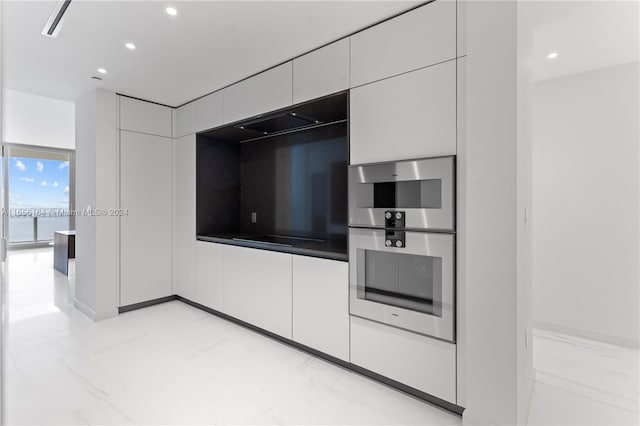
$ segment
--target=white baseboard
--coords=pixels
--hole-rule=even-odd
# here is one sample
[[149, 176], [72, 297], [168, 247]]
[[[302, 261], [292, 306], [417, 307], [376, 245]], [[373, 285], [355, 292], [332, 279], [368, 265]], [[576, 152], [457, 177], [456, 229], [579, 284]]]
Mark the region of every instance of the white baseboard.
[[116, 309], [104, 312], [96, 313], [95, 316], [95, 321], [99, 321], [115, 317], [119, 315], [117, 308]]
[[604, 333], [561, 324], [547, 322], [534, 320], [532, 325], [536, 328], [568, 335], [580, 338], [587, 339], [609, 344], [635, 349], [640, 349], [640, 340], [614, 335]]
[[96, 319], [96, 315], [94, 310], [82, 302], [74, 298], [73, 301], [73, 305], [79, 310], [91, 319], [95, 321]]
[[469, 409], [465, 409], [462, 415], [462, 422], [463, 426], [489, 426], [493, 424], [484, 420], [474, 416], [473, 413], [469, 413]]
[[87, 305], [80, 301], [74, 298], [73, 303], [75, 307], [86, 315], [94, 321], [98, 321], [114, 317], [118, 315], [118, 311], [117, 308], [111, 311], [97, 313], [91, 308]]

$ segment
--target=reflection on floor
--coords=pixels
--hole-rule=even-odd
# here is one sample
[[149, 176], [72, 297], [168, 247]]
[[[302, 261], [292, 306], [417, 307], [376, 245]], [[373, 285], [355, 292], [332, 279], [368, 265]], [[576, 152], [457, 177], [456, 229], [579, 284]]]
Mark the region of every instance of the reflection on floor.
[[124, 314], [115, 318], [95, 323], [71, 306], [69, 287], [73, 287], [73, 265], [69, 285], [65, 276], [52, 270], [52, 249], [10, 252], [8, 299], [5, 418], [6, 424], [412, 424], [459, 425], [460, 418], [375, 382], [176, 301]]
[[[52, 268], [52, 249], [10, 251], [5, 292], [7, 317], [3, 417], [6, 424], [420, 424], [461, 424], [459, 418], [394, 390], [181, 303], [172, 302], [124, 314], [116, 318], [95, 323], [71, 306], [75, 269], [72, 260], [69, 279]], [[638, 424], [638, 351], [537, 330], [535, 334], [534, 353], [538, 381], [533, 396], [530, 415], [530, 424]]]

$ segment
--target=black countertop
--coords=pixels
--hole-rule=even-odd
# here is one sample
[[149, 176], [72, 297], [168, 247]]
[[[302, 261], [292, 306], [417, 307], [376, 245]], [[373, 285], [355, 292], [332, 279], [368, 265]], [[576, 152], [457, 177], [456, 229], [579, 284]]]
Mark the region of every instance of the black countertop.
[[279, 252], [295, 254], [340, 261], [348, 261], [347, 240], [318, 240], [292, 237], [268, 235], [226, 234], [221, 234], [217, 235], [198, 235], [196, 240], [226, 244], [259, 249]]

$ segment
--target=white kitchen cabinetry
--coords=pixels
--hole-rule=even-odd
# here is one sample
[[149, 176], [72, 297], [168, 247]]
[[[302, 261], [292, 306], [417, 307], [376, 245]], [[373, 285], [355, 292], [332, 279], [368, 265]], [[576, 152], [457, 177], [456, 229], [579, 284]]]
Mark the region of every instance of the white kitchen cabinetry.
[[292, 62], [290, 61], [232, 85], [223, 90], [223, 111], [225, 123], [233, 122], [292, 105]]
[[356, 88], [351, 90], [350, 103], [350, 164], [360, 164], [456, 154], [456, 64], [454, 60]]
[[455, 58], [456, 54], [456, 1], [438, 0], [355, 34], [351, 38], [351, 87], [355, 87], [378, 80]]
[[198, 132], [211, 129], [220, 125], [223, 124], [223, 91], [218, 91], [203, 97], [193, 102], [195, 104], [196, 120], [195, 131]]
[[337, 261], [293, 255], [293, 340], [307, 346], [348, 362], [349, 358], [349, 327], [348, 262]]
[[351, 316], [351, 359], [352, 363], [417, 389], [452, 403], [456, 404], [456, 349], [455, 345], [378, 323]]
[[125, 130], [153, 135], [168, 137], [172, 137], [172, 108], [148, 102], [122, 96], [119, 96], [119, 128]]
[[200, 304], [221, 312], [223, 311], [223, 246], [219, 244], [200, 241], [196, 241], [196, 262], [197, 266], [196, 289], [196, 296], [193, 300]]
[[120, 207], [128, 210], [128, 215], [120, 217], [120, 262], [121, 266], [120, 287], [120, 307], [172, 295], [172, 243], [171, 239], [172, 219], [172, 139], [127, 131], [120, 131]]
[[223, 252], [224, 264], [224, 313], [291, 340], [292, 332], [292, 256], [287, 254], [241, 247], [226, 245]]
[[345, 38], [293, 60], [293, 103], [295, 104], [349, 89], [349, 39]]
[[196, 107], [193, 101], [174, 110], [173, 138], [180, 138], [196, 132]]
[[182, 138], [173, 141], [174, 166], [173, 179], [173, 192], [174, 196], [173, 211], [173, 258], [174, 262], [173, 273], [174, 290], [176, 294], [190, 300], [195, 301], [196, 295], [196, 253], [195, 202], [195, 135], [191, 134]]

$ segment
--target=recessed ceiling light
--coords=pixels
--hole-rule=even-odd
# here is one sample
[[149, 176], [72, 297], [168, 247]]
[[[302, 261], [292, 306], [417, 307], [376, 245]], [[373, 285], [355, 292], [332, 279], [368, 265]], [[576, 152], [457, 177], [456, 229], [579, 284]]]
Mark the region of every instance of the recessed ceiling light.
[[556, 52], [550, 52], [547, 56], [548, 59], [554, 59], [558, 57], [558, 53]]
[[126, 48], [130, 49], [131, 50], [135, 50], [136, 48], [135, 44], [129, 42], [125, 44]]
[[177, 14], [177, 10], [175, 8], [171, 7], [167, 7], [166, 9], [166, 13], [172, 16], [176, 16]]
[[106, 74], [107, 72], [107, 70], [103, 68], [99, 68], [97, 69], [98, 73], [102, 74]]

